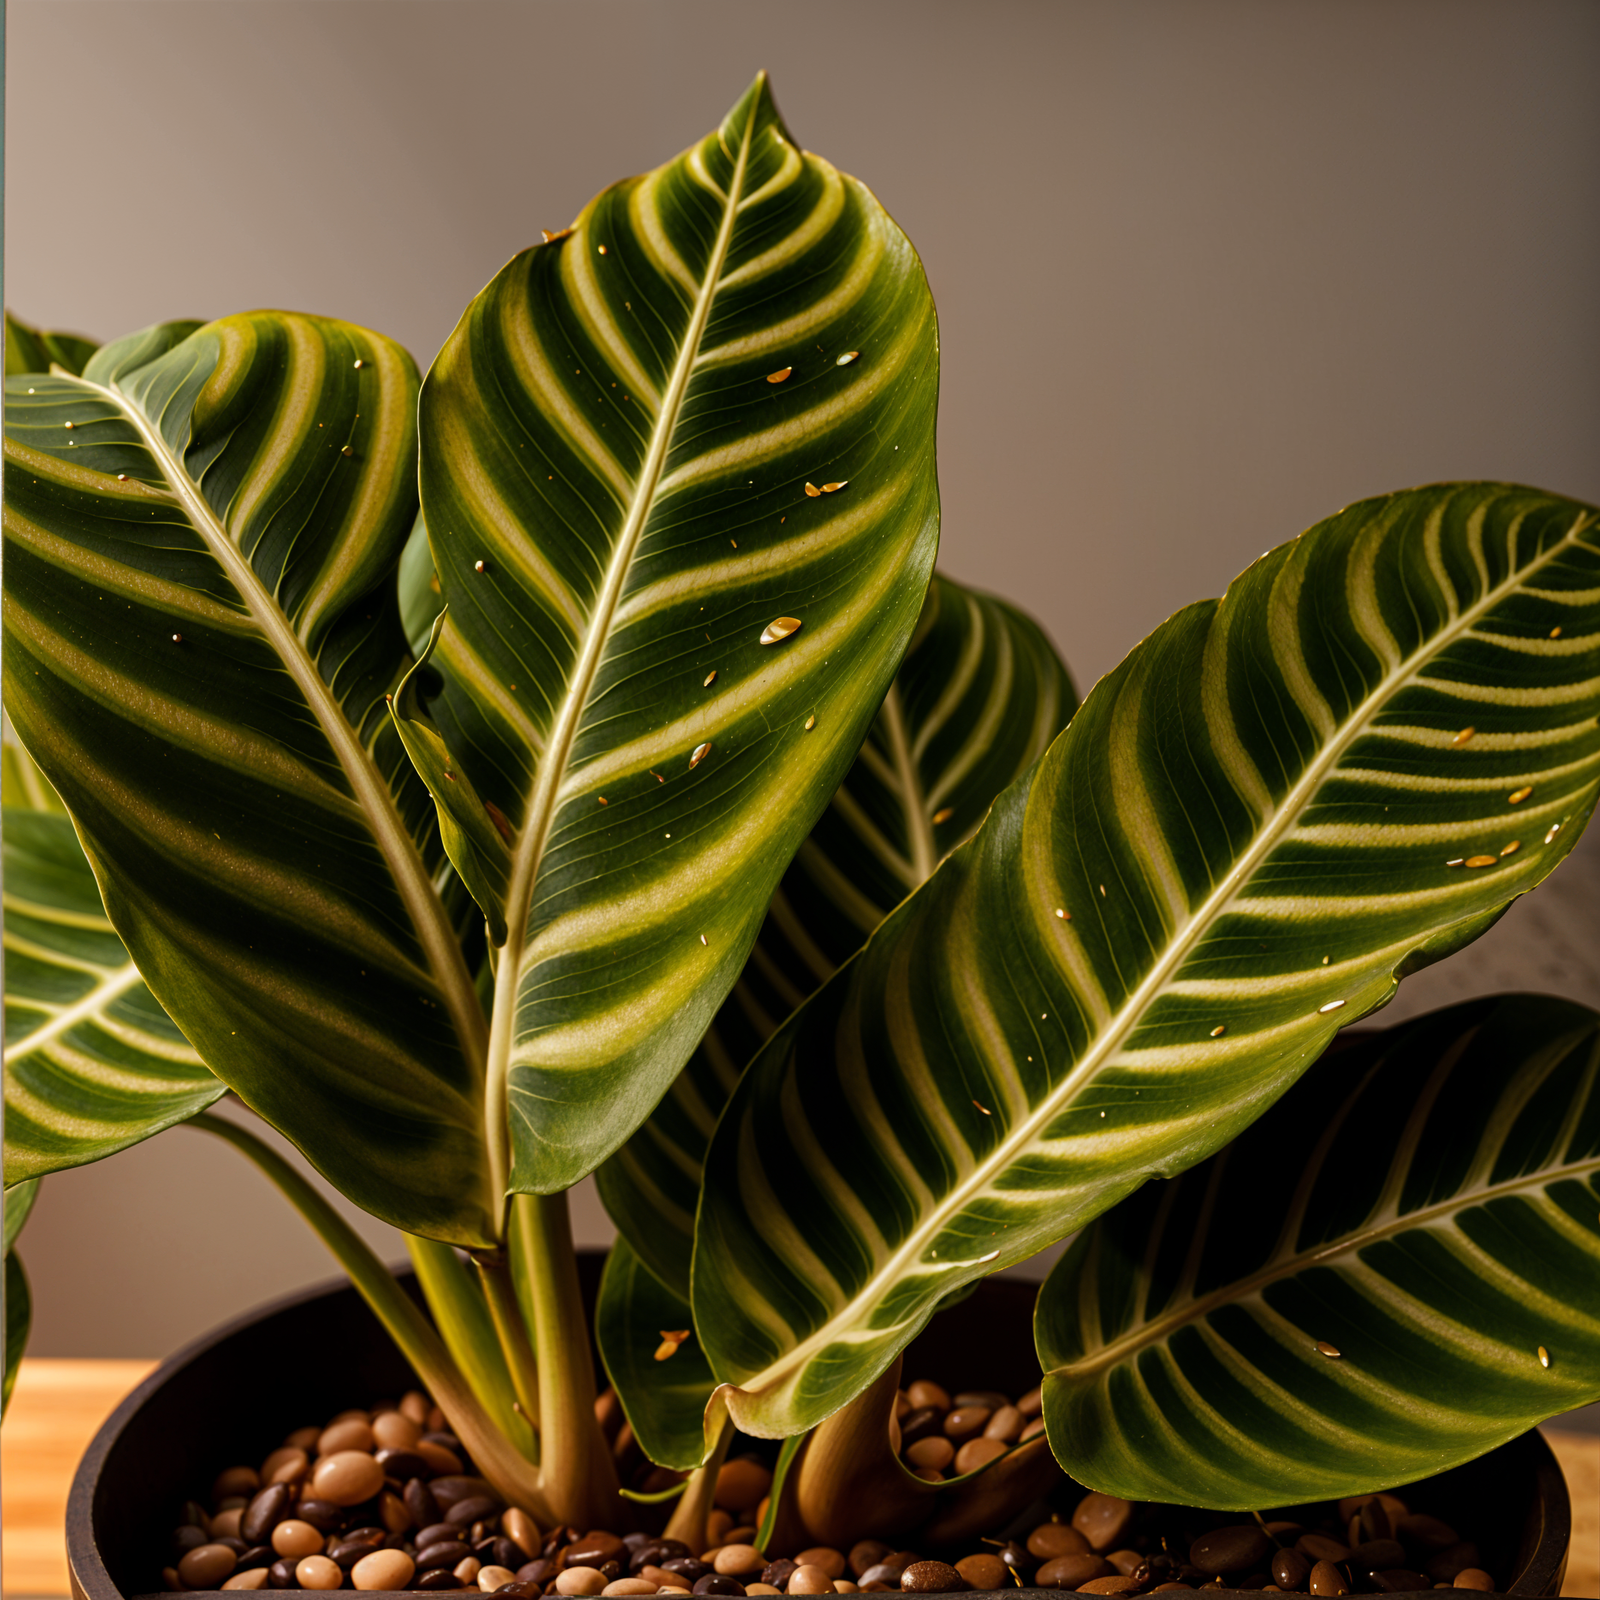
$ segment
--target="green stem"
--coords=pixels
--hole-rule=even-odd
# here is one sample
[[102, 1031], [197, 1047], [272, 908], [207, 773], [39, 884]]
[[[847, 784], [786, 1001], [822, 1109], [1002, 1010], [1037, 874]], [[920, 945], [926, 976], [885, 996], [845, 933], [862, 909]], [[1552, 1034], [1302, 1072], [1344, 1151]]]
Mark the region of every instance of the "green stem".
[[664, 1537], [680, 1540], [697, 1552], [704, 1547], [707, 1522], [712, 1508], [717, 1479], [735, 1430], [731, 1416], [725, 1417], [715, 1446], [706, 1460], [692, 1474], [665, 1530]]
[[440, 1335], [483, 1406], [524, 1456], [537, 1463], [539, 1457], [537, 1435], [521, 1402], [482, 1292], [457, 1251], [449, 1245], [407, 1234], [406, 1245]]
[[527, 1510], [538, 1522], [556, 1521], [543, 1491], [539, 1471], [513, 1448], [508, 1439], [498, 1430], [431, 1325], [368, 1246], [322, 1195], [269, 1146], [244, 1128], [204, 1112], [190, 1119], [188, 1125], [222, 1138], [250, 1159], [278, 1188], [327, 1245], [443, 1411], [484, 1477], [511, 1503]]
[[612, 1527], [623, 1512], [614, 1458], [594, 1414], [595, 1382], [589, 1335], [580, 1290], [566, 1193], [547, 1196], [517, 1194], [512, 1201], [510, 1247], [517, 1252], [531, 1307], [531, 1334], [538, 1353], [538, 1394], [543, 1475], [548, 1500], [560, 1521], [581, 1527]]
[[473, 1252], [490, 1320], [522, 1414], [535, 1430], [540, 1427], [540, 1403], [538, 1391], [538, 1364], [514, 1286], [505, 1250]]

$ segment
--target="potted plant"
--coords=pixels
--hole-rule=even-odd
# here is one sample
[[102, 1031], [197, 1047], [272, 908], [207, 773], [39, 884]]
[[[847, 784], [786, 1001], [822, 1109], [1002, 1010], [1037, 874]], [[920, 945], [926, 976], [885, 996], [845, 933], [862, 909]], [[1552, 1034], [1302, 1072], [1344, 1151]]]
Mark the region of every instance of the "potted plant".
[[[564, 1191], [594, 1170], [619, 1231], [594, 1313], [600, 1348], [633, 1438], [677, 1483], [666, 1536], [700, 1538], [734, 1432], [786, 1442], [754, 1541], [997, 1527], [1064, 1469], [1120, 1497], [1238, 1508], [1367, 1493], [1463, 1461], [1600, 1392], [1597, 1307], [1582, 1280], [1555, 1319], [1553, 1282], [1597, 1255], [1590, 1014], [1533, 999], [1446, 1016], [1308, 1072], [1341, 1027], [1385, 1004], [1402, 976], [1461, 947], [1559, 864], [1596, 802], [1600, 524], [1584, 505], [1506, 484], [1445, 484], [1352, 504], [1159, 627], [1076, 708], [1066, 669], [1021, 613], [935, 576], [937, 324], [915, 252], [867, 189], [794, 143], [760, 77], [712, 134], [513, 259], [471, 304], [425, 378], [391, 340], [335, 320], [273, 311], [156, 326], [88, 354], [19, 327], [55, 364], [8, 380], [5, 685], [13, 792], [66, 810], [8, 817], [8, 874], [33, 920], [13, 934], [12, 993], [36, 1015], [7, 1063], [7, 1190], [185, 1121], [238, 1145], [326, 1238], [495, 1496], [544, 1529], [620, 1529], [631, 1516], [596, 1396]], [[1041, 1291], [1044, 1424], [959, 1472], [902, 1460], [898, 1357], [929, 1319], [984, 1277], [1096, 1221]], [[1293, 1227], [1215, 1238], [1207, 1218], [1250, 1211], [1222, 1149], [1238, 1136], [1303, 1153], [1298, 1106], [1388, 1139], [1388, 1178], [1330, 1195], [1326, 1152], [1278, 1186]], [[244, 1128], [204, 1109], [231, 1089], [351, 1199], [404, 1230], [430, 1318], [298, 1176]], [[1523, 1349], [1533, 1303], [1562, 1336], [1469, 1416], [1419, 1398], [1440, 1371], [1487, 1373], [1486, 1348]], [[1498, 1254], [1460, 1244], [1505, 1201], [1542, 1219]], [[1477, 1165], [1417, 1159], [1457, 1126], [1477, 1128]], [[1362, 1329], [1409, 1329], [1408, 1360], [1370, 1356]], [[1311, 1415], [1339, 1433], [1337, 1452], [1302, 1450]], [[1411, 1184], [1427, 1191], [1427, 1249], [1411, 1237]]]

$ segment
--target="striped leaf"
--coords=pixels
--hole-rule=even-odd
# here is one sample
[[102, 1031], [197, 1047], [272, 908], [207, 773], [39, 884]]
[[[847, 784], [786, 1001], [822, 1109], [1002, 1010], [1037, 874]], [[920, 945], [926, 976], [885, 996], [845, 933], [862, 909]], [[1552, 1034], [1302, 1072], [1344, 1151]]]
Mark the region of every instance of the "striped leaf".
[[510, 1186], [521, 1193], [559, 1191], [592, 1169], [639, 1126], [682, 1066], [740, 971], [782, 870], [844, 776], [910, 638], [936, 553], [937, 501], [933, 456], [938, 344], [932, 303], [914, 250], [865, 187], [795, 146], [761, 77], [713, 133], [663, 168], [605, 190], [564, 234], [518, 255], [471, 305], [429, 374], [421, 398], [421, 494], [446, 620], [434, 658], [446, 685], [430, 708], [444, 755], [506, 822], [511, 857], [487, 915], [505, 924], [488, 1067], [491, 1129], [509, 1128]]
[[1594, 511], [1555, 497], [1500, 485], [1453, 485], [1356, 504], [1254, 564], [1220, 601], [1197, 603], [1171, 618], [1098, 685], [1041, 762], [1000, 797], [983, 826], [776, 1035], [739, 1083], [709, 1150], [693, 1266], [694, 1317], [740, 1428], [776, 1436], [808, 1427], [871, 1382], [949, 1291], [1075, 1230], [1152, 1176], [1179, 1172], [1217, 1149], [1277, 1098], [1346, 1022], [1385, 1002], [1405, 973], [1462, 945], [1555, 867], [1589, 817], [1600, 773], [1600, 533]]
[[8, 1408], [31, 1325], [31, 1291], [21, 1263], [14, 1251], [7, 1251], [4, 1257], [4, 1352], [3, 1379], [0, 1383], [0, 1415]]
[[856, 760], [790, 866], [771, 902], [758, 939], [737, 984], [678, 1078], [644, 1126], [598, 1173], [602, 1198], [640, 1259], [682, 1298], [688, 1298], [694, 1217], [705, 1145], [739, 1073], [785, 1017], [860, 946], [888, 912], [931, 874], [940, 859], [976, 829], [996, 795], [1036, 760], [1071, 716], [1078, 702], [1070, 677], [1040, 627], [1018, 609], [936, 574], [910, 647]]
[[1085, 1230], [1042, 1288], [1036, 1320], [1051, 1448], [1080, 1481], [1118, 1495], [1238, 1509], [1364, 1493], [1460, 1464], [1569, 1408], [1600, 1398], [1600, 1014], [1563, 1000], [1513, 995], [1455, 1006], [1326, 1056], [1264, 1116], [1212, 1159], [1169, 1183], [1148, 1185]]
[[149, 991], [103, 911], [98, 887], [67, 816], [6, 808], [3, 826], [5, 990], [4, 1114], [5, 1120], [4, 1182], [8, 1186], [103, 1158], [184, 1120], [222, 1096], [227, 1086], [213, 1076]]
[[5, 700], [20, 735], [72, 813], [115, 927], [155, 995], [214, 1071], [360, 1205], [407, 1229], [470, 1245], [493, 1239], [499, 1210], [483, 1130], [484, 1017], [463, 952], [432, 808], [384, 709], [384, 698], [411, 663], [394, 599], [394, 570], [415, 516], [416, 368], [398, 345], [346, 323], [295, 314], [266, 312], [152, 329], [99, 350], [82, 375], [7, 380]]
[[13, 1249], [22, 1229], [36, 1202], [39, 1189], [39, 1179], [27, 1179], [5, 1188], [3, 1196], [3, 1249], [7, 1254]]
[[5, 342], [4, 373], [6, 377], [30, 373], [48, 373], [53, 365], [75, 375], [79, 374], [98, 347], [94, 342], [78, 335], [35, 328], [16, 319], [8, 310], [5, 314]]
[[[638, 1443], [655, 1464], [687, 1470], [699, 1465], [702, 1457], [702, 1418], [715, 1381], [700, 1341], [695, 1337], [688, 1301], [670, 1290], [642, 1265], [624, 1236], [619, 1236], [608, 1255], [595, 1311], [594, 1330], [604, 1365]], [[659, 1358], [657, 1353], [673, 1341], [666, 1337], [687, 1331], [691, 1336], [677, 1343], [672, 1355]]]

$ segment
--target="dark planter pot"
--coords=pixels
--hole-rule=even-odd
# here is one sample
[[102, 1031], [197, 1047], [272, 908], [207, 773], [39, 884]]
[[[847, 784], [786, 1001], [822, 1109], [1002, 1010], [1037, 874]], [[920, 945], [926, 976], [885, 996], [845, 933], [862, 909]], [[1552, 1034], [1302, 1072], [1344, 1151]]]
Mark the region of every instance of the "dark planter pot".
[[[184, 1500], [235, 1460], [264, 1458], [291, 1425], [325, 1417], [360, 1399], [397, 1394], [415, 1383], [414, 1376], [356, 1292], [341, 1280], [273, 1303], [210, 1334], [168, 1360], [121, 1403], [96, 1436], [75, 1476], [67, 1513], [67, 1552], [75, 1600], [126, 1600], [149, 1593], [163, 1565], [174, 1516]], [[1521, 1597], [1558, 1595], [1566, 1564], [1571, 1515], [1564, 1478], [1543, 1439], [1534, 1431], [1474, 1462], [1406, 1489], [1408, 1503], [1421, 1512], [1449, 1507], [1452, 1520], [1478, 1542], [1491, 1569], [1518, 1574], [1507, 1593]], [[980, 1382], [1016, 1393], [1031, 1387], [1038, 1372], [1030, 1328], [1034, 1285], [994, 1278], [934, 1321], [907, 1351], [906, 1372], [957, 1387]], [[592, 1303], [603, 1257], [589, 1252], [579, 1262], [585, 1293]], [[1010, 1590], [1006, 1600], [1059, 1599], [1059, 1591]]]

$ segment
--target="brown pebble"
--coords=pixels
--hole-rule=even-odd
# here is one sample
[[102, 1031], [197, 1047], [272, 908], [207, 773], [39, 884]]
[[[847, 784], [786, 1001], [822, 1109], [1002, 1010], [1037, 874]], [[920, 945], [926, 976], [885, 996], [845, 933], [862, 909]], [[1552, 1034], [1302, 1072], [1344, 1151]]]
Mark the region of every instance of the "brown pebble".
[[987, 1407], [966, 1407], [951, 1410], [944, 1419], [943, 1430], [947, 1437], [958, 1440], [980, 1433], [987, 1424], [992, 1413]]
[[913, 1408], [919, 1409], [923, 1407], [932, 1406], [947, 1412], [951, 1407], [951, 1400], [948, 1391], [937, 1384], [925, 1379], [913, 1381], [906, 1387], [906, 1394]]
[[431, 1403], [427, 1396], [418, 1391], [408, 1391], [400, 1400], [398, 1404], [399, 1411], [421, 1425], [427, 1425]]
[[967, 1440], [955, 1454], [954, 1469], [957, 1475], [973, 1472], [1005, 1453], [1009, 1447], [1006, 1442], [1000, 1439], [979, 1436]]
[[718, 1472], [714, 1500], [715, 1505], [730, 1511], [743, 1513], [752, 1510], [771, 1489], [773, 1478], [772, 1471], [758, 1461], [741, 1458], [725, 1462]]
[[411, 1585], [412, 1590], [421, 1590], [458, 1591], [462, 1586], [449, 1569], [436, 1569], [420, 1573], [414, 1578]]
[[1118, 1574], [1125, 1576], [1132, 1576], [1146, 1560], [1145, 1554], [1131, 1549], [1122, 1549], [1108, 1554], [1106, 1558]]
[[1341, 1541], [1315, 1532], [1302, 1535], [1295, 1541], [1295, 1548], [1314, 1562], [1341, 1562], [1349, 1558], [1349, 1547]]
[[1113, 1574], [1107, 1576], [1090, 1580], [1079, 1586], [1077, 1592], [1095, 1594], [1122, 1595], [1136, 1593], [1143, 1587], [1139, 1581], [1131, 1577], [1119, 1574]]
[[1191, 1544], [1189, 1555], [1190, 1564], [1208, 1576], [1249, 1572], [1266, 1560], [1273, 1549], [1273, 1541], [1261, 1527], [1252, 1523], [1227, 1526], [1209, 1531]]
[[819, 1568], [833, 1581], [844, 1575], [846, 1564], [844, 1555], [835, 1548], [827, 1546], [813, 1546], [800, 1551], [794, 1559], [798, 1566], [811, 1566]]
[[412, 1449], [428, 1463], [431, 1470], [437, 1474], [450, 1476], [462, 1474], [464, 1468], [461, 1459], [452, 1451], [446, 1447], [421, 1437]]
[[1453, 1581], [1462, 1570], [1481, 1568], [1481, 1555], [1475, 1543], [1469, 1540], [1462, 1540], [1435, 1553], [1425, 1564], [1425, 1571], [1436, 1581]]
[[602, 1573], [594, 1567], [581, 1566], [565, 1568], [555, 1579], [554, 1592], [565, 1595], [595, 1595], [600, 1593], [608, 1581]]
[[833, 1578], [820, 1567], [802, 1563], [789, 1575], [784, 1593], [810, 1595], [832, 1593], [834, 1589]]
[[1035, 1386], [1017, 1399], [1015, 1403], [1017, 1408], [1028, 1419], [1037, 1418], [1042, 1412], [1042, 1386]]
[[901, 1588], [903, 1592], [920, 1593], [946, 1593], [965, 1590], [966, 1582], [956, 1568], [942, 1561], [924, 1560], [910, 1563], [901, 1574]]
[[738, 1578], [759, 1573], [767, 1564], [766, 1558], [754, 1545], [746, 1543], [728, 1543], [718, 1551], [712, 1565], [718, 1575]]
[[237, 1564], [237, 1556], [234, 1550], [222, 1543], [206, 1543], [188, 1551], [178, 1563], [177, 1571], [185, 1586], [192, 1589], [209, 1589], [219, 1587], [222, 1581], [233, 1572]]
[[247, 1570], [239, 1571], [222, 1583], [221, 1588], [226, 1591], [252, 1591], [266, 1587], [269, 1581], [269, 1570], [265, 1567], [255, 1567]]
[[245, 1507], [236, 1506], [219, 1512], [211, 1518], [211, 1532], [214, 1539], [237, 1538], [241, 1536], [241, 1523]]
[[1423, 1573], [1403, 1567], [1374, 1570], [1370, 1575], [1370, 1580], [1380, 1593], [1410, 1593], [1430, 1588], [1430, 1581]]
[[1407, 1557], [1402, 1543], [1391, 1538], [1376, 1538], [1351, 1547], [1349, 1559], [1354, 1566], [1370, 1570], [1398, 1567], [1402, 1565]]
[[894, 1421], [892, 1431], [897, 1429], [902, 1445], [909, 1445], [925, 1437], [942, 1435], [942, 1422], [944, 1414], [938, 1407], [918, 1407]]
[[1048, 1561], [1062, 1556], [1090, 1554], [1091, 1546], [1085, 1534], [1069, 1523], [1051, 1522], [1039, 1525], [1029, 1534], [1026, 1547], [1029, 1555], [1040, 1561]]
[[247, 1466], [234, 1466], [222, 1472], [212, 1485], [211, 1496], [213, 1506], [232, 1497], [253, 1495], [260, 1486], [260, 1477], [254, 1468]]
[[384, 1485], [384, 1470], [373, 1456], [361, 1451], [342, 1451], [319, 1459], [313, 1470], [310, 1485], [312, 1496], [339, 1506], [353, 1506], [376, 1495]]
[[868, 1539], [860, 1541], [853, 1545], [847, 1555], [846, 1559], [849, 1569], [858, 1579], [870, 1568], [878, 1564], [893, 1552], [891, 1547], [878, 1541]]
[[1453, 1527], [1436, 1517], [1424, 1514], [1409, 1514], [1399, 1520], [1395, 1531], [1403, 1541], [1426, 1551], [1441, 1550], [1459, 1542], [1460, 1536]]
[[1271, 1564], [1271, 1571], [1274, 1581], [1281, 1589], [1304, 1592], [1313, 1563], [1301, 1552], [1294, 1549], [1279, 1549], [1274, 1553]]
[[259, 1476], [263, 1484], [296, 1482], [304, 1476], [309, 1466], [309, 1457], [306, 1448], [286, 1445], [272, 1452], [261, 1465]]
[[322, 1551], [324, 1536], [320, 1530], [308, 1522], [296, 1518], [292, 1518], [278, 1523], [272, 1530], [270, 1543], [279, 1556], [296, 1559]]
[[526, 1557], [532, 1559], [538, 1555], [541, 1545], [541, 1536], [538, 1526], [528, 1512], [514, 1505], [504, 1512], [501, 1519], [501, 1532], [521, 1549]]
[[1084, 1535], [1093, 1550], [1102, 1552], [1121, 1546], [1133, 1521], [1135, 1508], [1131, 1502], [1117, 1497], [1098, 1493], [1090, 1493], [1079, 1502], [1073, 1514], [1072, 1525]]
[[380, 1494], [378, 1506], [379, 1516], [387, 1532], [391, 1534], [404, 1534], [414, 1525], [411, 1513], [400, 1496], [387, 1488]]
[[598, 1530], [572, 1541], [566, 1547], [561, 1559], [564, 1567], [592, 1567], [599, 1569], [609, 1560], [626, 1558], [626, 1548], [619, 1537], [607, 1531]]
[[[506, 1566], [498, 1564], [487, 1564], [480, 1568], [476, 1584], [483, 1592], [494, 1593], [506, 1585], [515, 1582], [515, 1572]], [[649, 1584], [646, 1592], [654, 1592], [657, 1585]]]
[[1100, 1556], [1091, 1553], [1064, 1554], [1047, 1561], [1038, 1568], [1034, 1580], [1035, 1586], [1042, 1588], [1075, 1589], [1095, 1578], [1111, 1576], [1114, 1572], [1109, 1563]]
[[342, 1422], [333, 1424], [326, 1428], [318, 1439], [316, 1453], [320, 1458], [344, 1451], [359, 1451], [371, 1453], [375, 1445], [373, 1430], [365, 1418], [352, 1418]]
[[239, 1535], [250, 1546], [261, 1544], [268, 1539], [273, 1528], [290, 1514], [295, 1497], [288, 1483], [268, 1483], [251, 1500], [240, 1518]]
[[1487, 1591], [1493, 1591], [1495, 1587], [1494, 1579], [1488, 1571], [1479, 1567], [1462, 1568], [1456, 1575], [1452, 1587], [1459, 1589], [1467, 1589]]
[[977, 1590], [990, 1590], [1011, 1587], [1012, 1583], [1009, 1567], [995, 1555], [980, 1553], [961, 1558], [955, 1564], [955, 1569], [970, 1587]]
[[1046, 1423], [1044, 1417], [1038, 1416], [1029, 1421], [1021, 1434], [1019, 1442], [1025, 1442], [1037, 1436], [1046, 1432]]
[[387, 1449], [412, 1449], [421, 1437], [422, 1425], [396, 1408], [374, 1417], [370, 1429], [375, 1445]]
[[1337, 1566], [1329, 1560], [1318, 1560], [1312, 1569], [1309, 1578], [1309, 1593], [1314, 1596], [1341, 1596], [1350, 1593], [1349, 1585]]
[[998, 1439], [1010, 1443], [1019, 1438], [1027, 1420], [1019, 1408], [1009, 1405], [994, 1409], [984, 1429], [984, 1437]]
[[342, 1584], [344, 1575], [341, 1569], [330, 1559], [323, 1555], [312, 1554], [302, 1559], [295, 1565], [295, 1579], [302, 1589], [327, 1590], [339, 1588]]
[[350, 1572], [351, 1585], [357, 1590], [401, 1590], [408, 1586], [415, 1572], [415, 1563], [412, 1557], [401, 1549], [379, 1549], [363, 1557], [355, 1563]]
[[734, 1525], [733, 1519], [729, 1512], [716, 1508], [707, 1517], [705, 1544], [707, 1548], [718, 1547], [725, 1542], [727, 1533]]
[[933, 1468], [941, 1471], [955, 1459], [956, 1449], [952, 1441], [942, 1435], [932, 1435], [918, 1440], [905, 1449], [904, 1458], [914, 1469]]

